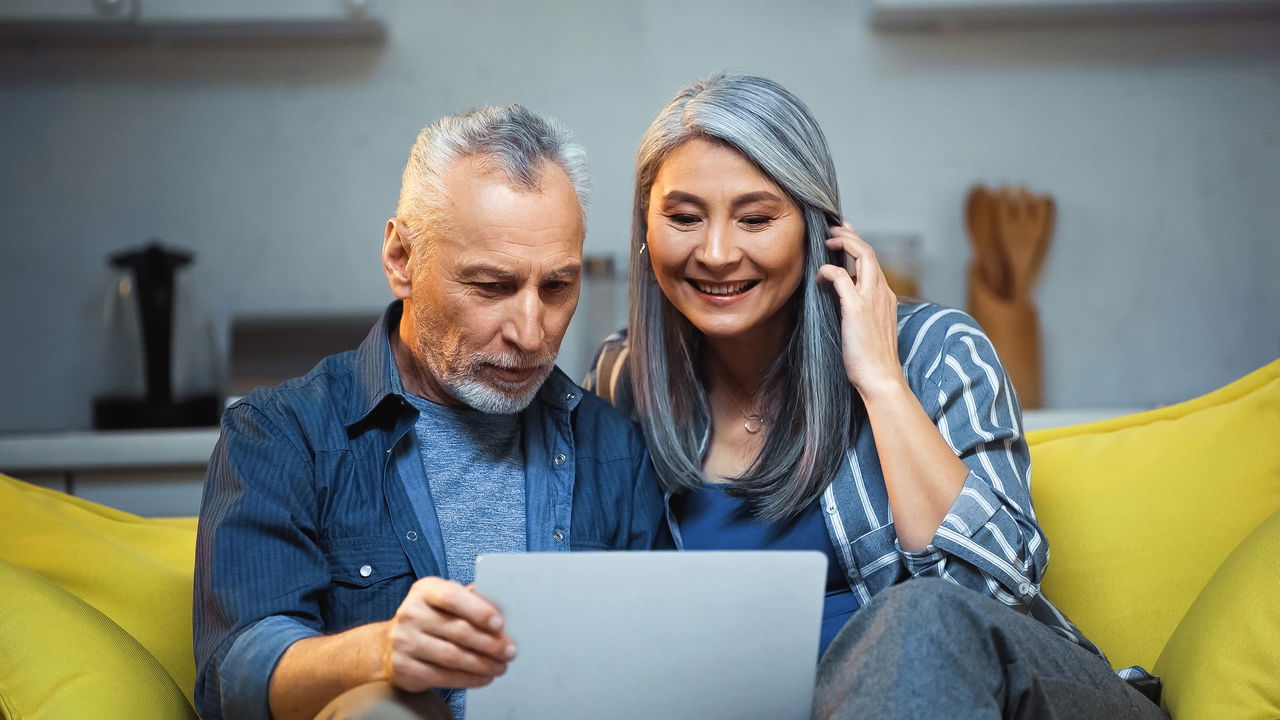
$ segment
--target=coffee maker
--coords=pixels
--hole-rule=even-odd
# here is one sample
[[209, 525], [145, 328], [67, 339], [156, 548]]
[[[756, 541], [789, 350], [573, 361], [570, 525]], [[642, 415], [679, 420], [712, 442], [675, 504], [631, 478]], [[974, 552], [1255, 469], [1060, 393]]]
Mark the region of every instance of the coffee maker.
[[[175, 307], [180, 296], [176, 281], [178, 270], [191, 264], [195, 258], [192, 253], [163, 247], [157, 239], [144, 247], [127, 250], [109, 256], [109, 265], [120, 274], [107, 308], [107, 335], [108, 351], [104, 363], [111, 378], [110, 391], [93, 399], [93, 424], [96, 429], [168, 428], [217, 425], [222, 407], [215, 377], [208, 378], [199, 391], [179, 396], [174, 391], [175, 336], [184, 337], [188, 335], [175, 332]], [[185, 343], [192, 346], [180, 349], [184, 356], [203, 353], [210, 359], [217, 354], [211, 343]], [[182, 317], [181, 321], [186, 325], [198, 323], [198, 318]]]

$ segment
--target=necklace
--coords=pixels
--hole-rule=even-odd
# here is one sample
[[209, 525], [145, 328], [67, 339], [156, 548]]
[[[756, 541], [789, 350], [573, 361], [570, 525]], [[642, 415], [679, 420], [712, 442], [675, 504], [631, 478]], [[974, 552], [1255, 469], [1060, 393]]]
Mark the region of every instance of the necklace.
[[747, 433], [754, 435], [757, 434], [764, 428], [765, 424], [763, 417], [758, 412], [754, 413], [750, 412], [738, 401], [729, 385], [723, 378], [718, 371], [713, 368], [713, 372], [724, 388], [731, 402], [737, 407], [744, 418], [743, 426]]

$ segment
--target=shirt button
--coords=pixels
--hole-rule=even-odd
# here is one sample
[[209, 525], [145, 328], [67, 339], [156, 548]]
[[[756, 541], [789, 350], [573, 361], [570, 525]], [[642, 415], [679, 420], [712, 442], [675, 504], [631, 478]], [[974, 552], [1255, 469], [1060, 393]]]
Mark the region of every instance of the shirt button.
[[406, 533], [406, 538], [411, 541], [416, 541], [418, 534], [414, 531], [410, 531]]
[[359, 570], [360, 576], [366, 578], [370, 576], [372, 572], [372, 567], [367, 564], [362, 566]]
[[563, 465], [567, 458], [563, 453], [559, 453], [554, 456], [553, 460], [556, 465]]
[[565, 399], [569, 401], [570, 401], [574, 400], [576, 396], [575, 393], [570, 392], [565, 395]]
[[832, 514], [832, 515], [836, 514], [837, 510], [836, 506], [834, 505], [828, 505], [827, 510], [828, 514]]
[[1033, 594], [1033, 589], [1031, 585], [1026, 583], [1019, 584], [1018, 591], [1024, 595], [1029, 596]]
[[557, 530], [552, 533], [552, 537], [555, 542], [563, 542], [564, 538], [564, 534], [561, 531]]

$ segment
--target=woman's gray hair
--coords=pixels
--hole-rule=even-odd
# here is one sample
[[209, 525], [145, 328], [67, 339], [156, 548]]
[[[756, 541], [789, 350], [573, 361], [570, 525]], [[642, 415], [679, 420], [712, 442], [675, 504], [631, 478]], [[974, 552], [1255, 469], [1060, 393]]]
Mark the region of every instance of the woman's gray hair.
[[833, 480], [845, 456], [852, 430], [854, 394], [842, 366], [839, 308], [833, 291], [815, 284], [819, 267], [837, 261], [826, 247], [827, 227], [841, 219], [837, 178], [824, 135], [803, 102], [779, 84], [758, 76], [718, 75], [686, 86], [662, 109], [642, 138], [637, 160], [631, 245], [629, 359], [636, 409], [657, 470], [665, 488], [674, 492], [703, 485], [702, 463], [710, 428], [709, 398], [698, 376], [703, 342], [702, 334], [665, 298], [643, 249], [646, 241], [649, 193], [662, 163], [675, 148], [697, 137], [730, 146], [752, 162], [801, 208], [805, 222], [803, 276], [790, 304], [795, 318], [782, 349], [763, 378], [761, 402], [772, 418], [762, 451], [743, 475], [733, 479], [728, 491], [748, 498], [758, 516], [773, 519], [792, 517], [809, 505]]
[[484, 107], [459, 115], [446, 116], [420, 132], [411, 150], [403, 175], [396, 215], [409, 229], [411, 242], [420, 247], [430, 240], [430, 234], [448, 225], [447, 193], [443, 179], [455, 162], [466, 157], [480, 158], [507, 179], [512, 188], [524, 191], [540, 191], [544, 162], [552, 162], [566, 173], [576, 191], [585, 230], [585, 212], [590, 193], [590, 176], [585, 151], [556, 119], [543, 117], [518, 104], [503, 107]]

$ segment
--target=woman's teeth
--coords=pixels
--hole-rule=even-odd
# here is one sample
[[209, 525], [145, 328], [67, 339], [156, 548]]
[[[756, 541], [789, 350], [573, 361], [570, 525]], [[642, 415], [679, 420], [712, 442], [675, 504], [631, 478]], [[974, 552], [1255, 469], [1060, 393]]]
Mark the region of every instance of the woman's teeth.
[[740, 294], [753, 287], [758, 281], [746, 281], [734, 283], [718, 284], [713, 284], [697, 281], [689, 281], [701, 292], [707, 294], [721, 296], [728, 296]]

